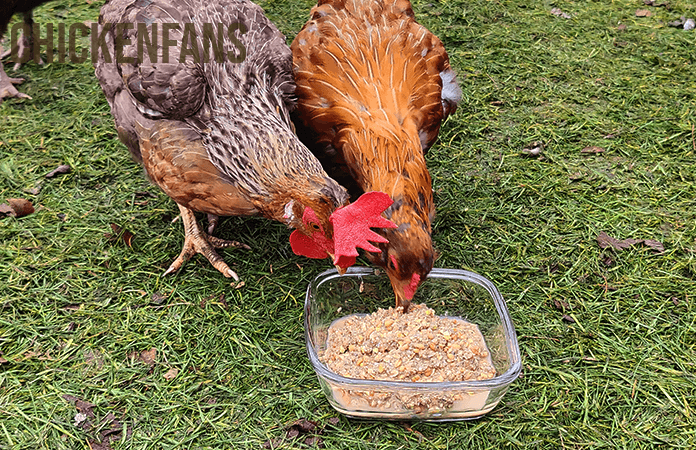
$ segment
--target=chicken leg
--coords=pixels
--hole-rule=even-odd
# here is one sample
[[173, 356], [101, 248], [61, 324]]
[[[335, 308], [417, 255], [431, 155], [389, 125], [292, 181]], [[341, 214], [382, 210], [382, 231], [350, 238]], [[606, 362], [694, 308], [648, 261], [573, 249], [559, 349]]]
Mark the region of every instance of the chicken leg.
[[225, 248], [232, 247], [250, 249], [248, 245], [235, 241], [225, 240], [208, 235], [200, 229], [194, 214], [192, 210], [176, 203], [180, 210], [185, 232], [185, 240], [183, 248], [180, 254], [170, 266], [164, 274], [165, 275], [175, 272], [189, 259], [198, 252], [207, 258], [211, 264], [226, 277], [239, 281], [238, 275], [233, 271], [229, 267], [220, 256], [216, 253], [215, 248]]
[[21, 78], [12, 78], [7, 75], [4, 70], [2, 63], [0, 61], [0, 105], [4, 98], [21, 98], [32, 99], [29, 95], [19, 92], [14, 86], [14, 84], [21, 84], [24, 80]]

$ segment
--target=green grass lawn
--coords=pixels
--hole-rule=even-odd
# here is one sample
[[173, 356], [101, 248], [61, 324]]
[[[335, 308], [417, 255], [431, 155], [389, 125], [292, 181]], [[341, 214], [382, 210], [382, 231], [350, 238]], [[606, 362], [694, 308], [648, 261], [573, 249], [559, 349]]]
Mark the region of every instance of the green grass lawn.
[[[0, 199], [27, 198], [37, 210], [24, 218], [0, 217], [0, 449], [261, 449], [268, 440], [283, 448], [312, 448], [312, 436], [330, 449], [478, 449], [529, 448], [560, 449], [696, 447], [696, 33], [666, 25], [681, 16], [696, 17], [694, 2], [674, 0], [666, 7], [645, 6], [642, 1], [620, 1], [420, 0], [414, 5], [419, 20], [444, 40], [464, 91], [458, 112], [444, 124], [439, 142], [428, 155], [438, 207], [433, 236], [440, 254], [436, 266], [474, 270], [494, 281], [507, 301], [519, 338], [524, 370], [495, 410], [476, 421], [440, 424], [348, 420], [335, 412], [324, 398], [305, 352], [302, 306], [306, 284], [329, 264], [297, 257], [291, 252], [286, 227], [254, 218], [228, 218], [216, 234], [244, 241], [254, 249], [221, 252], [246, 285], [235, 288], [201, 257], [193, 258], [176, 276], [160, 277], [182, 247], [183, 231], [174, 202], [149, 183], [116, 136], [110, 112], [90, 64], [28, 64], [9, 75], [28, 79], [20, 88], [33, 100], [6, 100], [0, 107]], [[55, 0], [35, 11], [37, 23], [96, 21], [101, 1]], [[262, 5], [290, 40], [307, 18], [312, 1], [270, 0]], [[649, 240], [621, 250], [601, 248], [596, 238], [603, 232], [619, 240]], [[320, 431], [288, 439], [290, 426], [299, 419], [315, 420]], [[133, 233], [132, 246], [110, 236], [112, 223]], [[64, 163], [73, 171], [48, 179], [44, 175]], [[524, 152], [542, 141], [540, 154]], [[650, 10], [649, 17], [636, 17], [637, 8]], [[559, 7], [570, 19], [550, 13]]]

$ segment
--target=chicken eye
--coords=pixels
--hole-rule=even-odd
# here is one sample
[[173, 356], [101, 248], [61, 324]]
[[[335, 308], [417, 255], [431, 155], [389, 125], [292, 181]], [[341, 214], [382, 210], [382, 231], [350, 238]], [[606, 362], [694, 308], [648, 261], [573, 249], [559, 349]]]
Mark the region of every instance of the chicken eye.
[[320, 231], [320, 229], [319, 225], [315, 223], [311, 223], [310, 225], [313, 230], [316, 231]]
[[397, 270], [398, 266], [396, 259], [396, 258], [393, 254], [389, 256], [387, 265], [388, 269], [393, 270]]

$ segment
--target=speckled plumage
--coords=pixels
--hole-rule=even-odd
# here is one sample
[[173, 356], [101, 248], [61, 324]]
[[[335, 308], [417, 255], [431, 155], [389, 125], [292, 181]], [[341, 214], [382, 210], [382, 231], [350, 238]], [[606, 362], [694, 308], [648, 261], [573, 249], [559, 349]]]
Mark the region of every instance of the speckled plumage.
[[399, 303], [407, 309], [410, 296], [432, 268], [435, 254], [431, 236], [431, 223], [435, 213], [431, 177], [426, 166], [424, 154], [436, 139], [442, 120], [455, 110], [461, 94], [442, 42], [414, 19], [414, 14], [409, 0], [320, 0], [311, 17], [292, 43], [298, 100], [297, 116], [298, 128], [306, 143], [320, 156], [330, 174], [347, 187], [351, 182], [357, 184], [357, 192], [375, 190], [383, 191], [393, 197], [394, 203], [384, 214], [399, 227], [381, 232], [390, 242], [381, 245], [383, 252], [367, 255], [373, 263], [386, 268]]
[[[338, 207], [348, 202], [347, 192], [326, 174], [318, 161], [296, 136], [289, 117], [295, 87], [292, 74], [292, 57], [284, 37], [264, 15], [260, 7], [245, 0], [204, 1], [200, 0], [110, 0], [101, 9], [100, 24], [129, 23], [158, 24], [158, 63], [152, 64], [145, 50], [142, 63], [115, 63], [115, 28], [105, 34], [111, 60], [101, 51], [96, 66], [96, 72], [112, 111], [119, 136], [137, 160], [142, 161], [152, 181], [183, 208], [223, 216], [259, 214], [303, 231], [302, 210], [310, 206], [316, 213], [324, 229], [330, 230], [329, 216]], [[209, 61], [204, 62], [202, 40], [206, 24], [224, 24], [224, 52], [238, 57], [243, 62], [216, 61], [211, 48]], [[190, 53], [181, 64], [179, 58], [183, 49], [193, 50], [193, 45], [184, 46], [182, 40], [187, 32], [185, 24], [169, 32], [169, 37], [179, 44], [169, 48], [169, 63], [162, 63], [163, 23], [191, 24], [197, 35], [199, 62]], [[123, 36], [132, 42], [124, 46], [124, 57], [137, 57], [137, 29], [124, 30]], [[227, 36], [228, 26], [241, 23], [234, 35], [243, 48]]]

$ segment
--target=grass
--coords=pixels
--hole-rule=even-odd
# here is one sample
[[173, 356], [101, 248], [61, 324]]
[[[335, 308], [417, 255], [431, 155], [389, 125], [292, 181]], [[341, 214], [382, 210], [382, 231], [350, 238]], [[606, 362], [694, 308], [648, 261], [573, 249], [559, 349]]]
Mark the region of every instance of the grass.
[[[442, 38], [460, 78], [464, 99], [457, 113], [444, 124], [439, 142], [428, 155], [438, 205], [434, 236], [440, 255], [437, 266], [473, 269], [494, 281], [506, 298], [519, 336], [524, 371], [495, 410], [477, 421], [445, 424], [413, 423], [411, 431], [401, 423], [340, 419], [322, 395], [304, 350], [302, 307], [305, 286], [327, 264], [293, 256], [285, 227], [258, 219], [225, 219], [218, 233], [252, 244], [253, 250], [222, 253], [247, 284], [236, 290], [201, 258], [194, 258], [173, 278], [160, 275], [180, 250], [183, 235], [174, 203], [152, 186], [118, 141], [109, 110], [89, 64], [26, 65], [18, 72], [29, 80], [20, 88], [34, 100], [7, 100], [0, 107], [0, 202], [13, 197], [29, 198], [38, 210], [25, 218], [0, 218], [0, 357], [7, 361], [0, 364], [0, 449], [147, 449], [261, 448], [265, 442], [285, 436], [290, 423], [302, 418], [318, 421], [325, 449], [463, 448], [640, 449], [696, 446], [696, 199], [696, 33], [666, 26], [681, 15], [696, 17], [696, 7], [683, 0], [670, 1], [670, 8], [645, 6], [642, 1], [532, 2], [519, 0], [415, 2], [418, 19]], [[56, 0], [36, 10], [37, 23], [96, 20], [100, 2]], [[267, 0], [262, 6], [290, 38], [307, 19], [312, 1]], [[661, 254], [642, 244], [619, 251], [600, 248], [595, 238], [602, 231], [618, 239], [652, 239], [665, 245]], [[108, 237], [111, 222], [134, 233], [132, 248]], [[70, 164], [73, 172], [50, 179], [43, 176], [60, 164]], [[544, 142], [541, 154], [534, 157], [521, 151], [537, 141]], [[304, 437], [282, 442], [282, 448], [303, 448]], [[549, 13], [554, 6], [571, 15], [569, 20]], [[651, 17], [635, 17], [635, 10], [649, 8]], [[590, 145], [602, 148], [603, 153], [582, 153]], [[163, 377], [171, 368], [179, 371], [173, 379]], [[144, 351], [156, 349], [154, 361]]]

